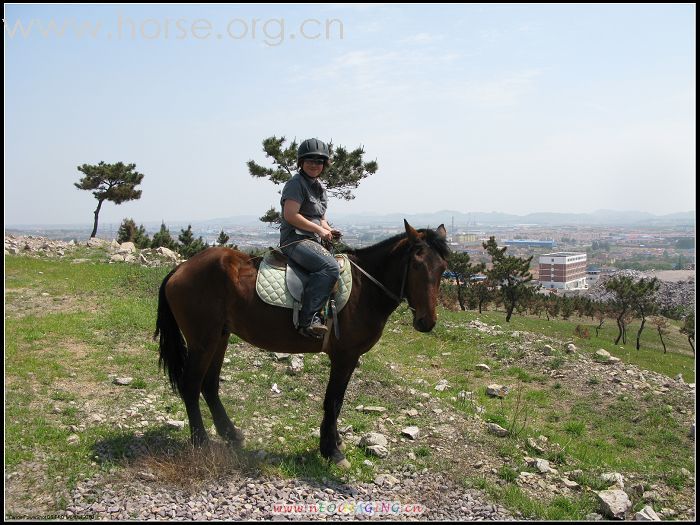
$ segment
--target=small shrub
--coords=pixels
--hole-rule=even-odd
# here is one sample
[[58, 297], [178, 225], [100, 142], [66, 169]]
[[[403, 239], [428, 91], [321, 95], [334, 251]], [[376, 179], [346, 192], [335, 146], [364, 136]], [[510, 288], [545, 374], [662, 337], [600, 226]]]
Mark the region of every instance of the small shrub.
[[519, 475], [517, 471], [510, 467], [505, 465], [499, 469], [498, 476], [507, 482], [512, 483], [517, 479]]
[[577, 325], [575, 329], [575, 335], [579, 337], [580, 338], [586, 339], [590, 339], [590, 333], [588, 328], [581, 325]]

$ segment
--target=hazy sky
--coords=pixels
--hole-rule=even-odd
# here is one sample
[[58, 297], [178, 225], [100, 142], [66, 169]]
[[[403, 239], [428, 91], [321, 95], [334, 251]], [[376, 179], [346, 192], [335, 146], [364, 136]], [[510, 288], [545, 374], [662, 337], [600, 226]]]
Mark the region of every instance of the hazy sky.
[[10, 225], [91, 223], [97, 200], [72, 185], [79, 180], [78, 164], [133, 162], [144, 175], [142, 199], [118, 206], [105, 201], [99, 220], [113, 223], [130, 216], [137, 222], [195, 220], [263, 212], [279, 202], [278, 186], [247, 174], [246, 160], [266, 161], [260, 143], [271, 134], [299, 140], [313, 136], [352, 148], [364, 145], [367, 159], [378, 160], [380, 170], [362, 183], [353, 202], [331, 200], [329, 213], [414, 213], [450, 209], [466, 212], [588, 212], [602, 208], [666, 213], [695, 210], [695, 6], [687, 4], [645, 5], [323, 5], [140, 6], [136, 5], [96, 6], [6, 5], [4, 98], [5, 222]]

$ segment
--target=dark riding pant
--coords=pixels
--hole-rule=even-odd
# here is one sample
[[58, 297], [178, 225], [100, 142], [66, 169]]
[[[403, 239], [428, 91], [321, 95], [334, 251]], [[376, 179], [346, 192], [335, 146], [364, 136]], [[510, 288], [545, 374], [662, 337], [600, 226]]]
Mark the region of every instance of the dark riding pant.
[[312, 240], [303, 240], [303, 241], [290, 244], [282, 248], [283, 253], [288, 256], [291, 261], [305, 270], [310, 275], [305, 287], [302, 300], [302, 305], [299, 316], [299, 327], [309, 326], [315, 313], [324, 307], [339, 276], [339, 268], [336, 259], [320, 244]]

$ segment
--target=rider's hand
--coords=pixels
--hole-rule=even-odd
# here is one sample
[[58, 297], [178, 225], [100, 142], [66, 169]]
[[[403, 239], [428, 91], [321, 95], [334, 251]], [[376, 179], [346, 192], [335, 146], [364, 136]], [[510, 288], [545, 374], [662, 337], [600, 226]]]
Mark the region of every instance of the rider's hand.
[[342, 237], [342, 233], [338, 230], [334, 229], [332, 231], [331, 229], [332, 238], [335, 240], [337, 240], [341, 238]]
[[320, 235], [321, 239], [326, 241], [330, 241], [333, 239], [333, 235], [332, 231], [323, 229], [325, 230]]

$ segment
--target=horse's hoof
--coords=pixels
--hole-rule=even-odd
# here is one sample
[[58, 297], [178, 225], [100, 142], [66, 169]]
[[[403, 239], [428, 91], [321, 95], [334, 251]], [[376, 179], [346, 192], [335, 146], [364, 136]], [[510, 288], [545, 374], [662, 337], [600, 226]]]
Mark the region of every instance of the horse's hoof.
[[226, 439], [229, 445], [238, 448], [243, 448], [245, 441], [245, 437], [242, 431], [235, 429], [235, 430], [227, 434]]
[[349, 470], [351, 467], [351, 463], [345, 458], [344, 458], [340, 461], [335, 464], [340, 468], [344, 470]]

